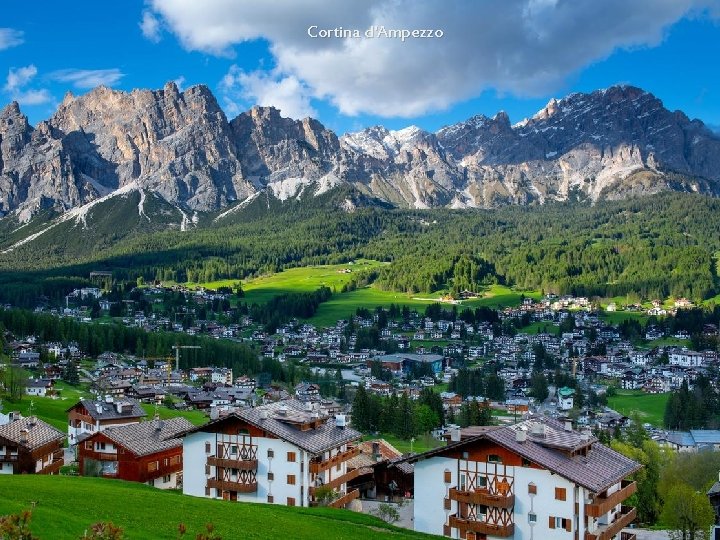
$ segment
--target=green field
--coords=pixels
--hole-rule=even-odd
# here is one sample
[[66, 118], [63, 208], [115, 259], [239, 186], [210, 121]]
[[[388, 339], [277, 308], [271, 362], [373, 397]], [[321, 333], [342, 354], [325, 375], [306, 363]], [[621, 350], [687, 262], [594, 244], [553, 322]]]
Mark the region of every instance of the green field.
[[612, 312], [602, 311], [599, 316], [607, 322], [611, 324], [618, 324], [626, 320], [636, 320], [643, 324], [647, 323], [648, 315], [640, 312], [620, 311]]
[[186, 540], [205, 530], [205, 524], [213, 523], [216, 533], [225, 540], [239, 538], [293, 538], [315, 540], [319, 538], [339, 538], [364, 540], [379, 535], [391, 535], [396, 538], [432, 538], [412, 531], [392, 527], [373, 517], [348, 511], [325, 508], [306, 509], [264, 504], [236, 503], [198, 498], [160, 490], [137, 483], [95, 478], [23, 475], [19, 476], [6, 476], [0, 483], [0, 516], [31, 508], [31, 501], [35, 503], [32, 516], [31, 529], [40, 540], [60, 540], [80, 538], [90, 525], [99, 521], [110, 521], [124, 529], [126, 539], [178, 539], [178, 524], [183, 523], [187, 528]]
[[634, 412], [638, 412], [641, 420], [658, 427], [662, 427], [665, 407], [670, 395], [669, 393], [659, 394], [648, 394], [638, 390], [618, 390], [616, 396], [608, 398], [608, 406], [626, 416], [630, 417]]
[[525, 327], [520, 329], [519, 331], [526, 334], [532, 334], [547, 333], [553, 335], [559, 335], [560, 331], [559, 326], [555, 325], [550, 322], [538, 321], [531, 324]]
[[208, 422], [209, 418], [203, 411], [197, 410], [191, 410], [183, 411], [172, 409], [162, 406], [155, 407], [155, 405], [142, 403], [142, 407], [148, 415], [147, 419], [154, 416], [156, 409], [161, 419], [167, 419], [177, 417], [181, 417], [186, 419], [193, 424], [197, 426], [202, 425]]
[[367, 440], [384, 439], [398, 450], [404, 454], [412, 452], [416, 453], [420, 453], [442, 446], [444, 443], [433, 438], [428, 434], [416, 437], [416, 440], [412, 443], [408, 440], [402, 439], [390, 433], [380, 433], [377, 435], [367, 435], [363, 436], [362, 440]]

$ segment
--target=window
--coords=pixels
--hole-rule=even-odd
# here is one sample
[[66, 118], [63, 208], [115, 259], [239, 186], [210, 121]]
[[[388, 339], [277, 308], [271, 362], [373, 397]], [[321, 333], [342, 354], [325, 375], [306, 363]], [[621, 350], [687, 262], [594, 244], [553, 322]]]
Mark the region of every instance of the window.
[[88, 450], [92, 450], [92, 442], [90, 441], [86, 441], [85, 444], [85, 449]]
[[171, 480], [171, 475], [165, 475], [167, 476], [163, 476], [163, 483], [169, 483]]
[[466, 475], [464, 474], [460, 474], [459, 490], [464, 491], [466, 490]]
[[159, 467], [158, 461], [148, 462], [148, 471], [151, 472], [157, 471]]
[[451, 471], [447, 469], [444, 472], [444, 483], [451, 483]]
[[492, 463], [502, 463], [502, 459], [499, 455], [493, 454], [489, 454], [487, 457], [487, 462]]
[[269, 458], [273, 458], [274, 456], [274, 451], [272, 449], [268, 449], [267, 452], [267, 457]]
[[180, 464], [181, 460], [181, 456], [179, 455], [175, 455], [170, 458], [170, 465], [175, 465]]
[[274, 501], [274, 497], [272, 495], [268, 495], [267, 498], [267, 502], [269, 503], [273, 503]]
[[230, 450], [231, 455], [237, 455], [238, 451], [238, 449], [237, 445], [231, 445]]
[[523, 456], [521, 465], [524, 467], [530, 467], [531, 465], [531, 461], [526, 458], [525, 459]]
[[205, 452], [206, 454], [210, 454], [211, 450], [211, 443], [209, 442], [205, 442]]
[[462, 454], [462, 458], [466, 460], [469, 459], [469, 453], [466, 451], [465, 450]]
[[272, 472], [268, 472], [267, 475], [267, 479], [270, 481], [274, 480], [274, 473]]
[[565, 518], [549, 516], [549, 528], [554, 529], [564, 529], [569, 532], [571, 531], [571, 520]]
[[487, 477], [483, 475], [477, 477], [477, 488], [486, 488], [487, 486]]
[[104, 442], [101, 442], [97, 443], [97, 449], [101, 451], [103, 451], [106, 449], [106, 445]]
[[537, 486], [533, 483], [529, 483], [528, 486], [528, 493], [533, 495], [537, 494]]
[[557, 487], [555, 489], [555, 498], [556, 500], [565, 501], [566, 499], [566, 489]]
[[295, 462], [296, 460], [296, 453], [294, 452], [287, 452], [287, 461], [290, 462]]
[[295, 485], [296, 481], [296, 479], [295, 475], [287, 475], [287, 484], [290, 485]]
[[287, 506], [294, 506], [296, 505], [295, 500], [296, 499], [292, 497], [288, 497], [287, 500]]
[[444, 498], [444, 509], [447, 510], [451, 510], [451, 500], [448, 498]]
[[537, 521], [537, 514], [531, 512], [529, 513], [528, 514], [528, 523], [531, 524], [535, 524]]
[[169, 465], [169, 460], [168, 458], [164, 458], [163, 461], [163, 466], [165, 466], [165, 467]]
[[206, 464], [205, 467], [205, 473], [206, 475], [210, 475], [211, 473], [211, 469], [210, 465]]
[[205, 487], [205, 496], [210, 496], [210, 489], [209, 487]]

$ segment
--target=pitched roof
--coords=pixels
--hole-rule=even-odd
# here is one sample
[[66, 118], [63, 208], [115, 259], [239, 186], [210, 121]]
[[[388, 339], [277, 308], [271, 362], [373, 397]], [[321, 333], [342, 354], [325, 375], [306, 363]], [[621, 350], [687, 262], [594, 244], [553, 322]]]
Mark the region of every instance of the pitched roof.
[[[64, 439], [65, 434], [54, 427], [35, 417], [22, 418], [0, 426], [0, 437], [4, 438], [16, 444], [21, 447], [31, 450], [41, 447], [51, 442]], [[24, 435], [22, 430], [27, 430], [27, 442], [21, 442]]]
[[[322, 410], [315, 409], [311, 412], [307, 408], [308, 404], [294, 399], [288, 399], [252, 408], [250, 407], [237, 410], [227, 416], [188, 431], [187, 433], [205, 431], [215, 425], [238, 419], [253, 425], [299, 447], [313, 454], [319, 454], [348, 442], [359, 439], [362, 434], [354, 429], [337, 427], [335, 422], [330, 416], [322, 414]], [[319, 422], [319, 427], [304, 430], [299, 429], [297, 424]]]
[[[599, 493], [638, 470], [642, 465], [603, 445], [593, 437], [586, 437], [575, 431], [565, 431], [561, 423], [548, 418], [535, 418], [510, 426], [499, 427], [473, 437], [409, 458], [410, 463], [438, 455], [442, 455], [452, 449], [458, 449], [485, 440], [495, 443], [595, 493]], [[517, 441], [517, 430], [527, 431], [527, 439], [523, 442]], [[539, 424], [543, 426], [542, 434], [533, 432], [532, 426]], [[577, 451], [588, 447], [587, 453]]]
[[[88, 399], [82, 399], [67, 411], [74, 409], [79, 404], [83, 406], [88, 412], [91, 417], [96, 420], [107, 420], [125, 418], [138, 418], [147, 416], [147, 414], [136, 400], [129, 398], [121, 398], [123, 399], [109, 402], [103, 401], [95, 401]], [[117, 404], [125, 405], [128, 412], [118, 412]]]
[[109, 428], [99, 433], [138, 456], [142, 456], [182, 446], [182, 440], [179, 435], [195, 427], [185, 418], [178, 417], [162, 421], [156, 420]]

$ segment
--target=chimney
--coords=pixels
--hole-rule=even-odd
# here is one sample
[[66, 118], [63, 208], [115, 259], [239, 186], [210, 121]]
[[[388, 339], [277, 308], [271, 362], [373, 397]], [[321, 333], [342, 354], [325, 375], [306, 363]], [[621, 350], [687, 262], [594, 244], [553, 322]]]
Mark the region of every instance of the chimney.
[[373, 457], [375, 461], [379, 461], [381, 457], [380, 449], [379, 444], [378, 442], [373, 442], [372, 445], [372, 457]]
[[453, 442], [459, 442], [461, 439], [461, 431], [459, 427], [452, 427], [450, 430], [450, 441]]
[[564, 428], [566, 432], [572, 432], [572, 420], [568, 419], [566, 419], [564, 423]]
[[527, 433], [525, 429], [521, 428], [520, 428], [515, 431], [515, 436], [516, 442], [520, 443], [524, 443], [527, 439]]
[[346, 426], [346, 418], [344, 414], [337, 414], [335, 418], [336, 427], [339, 429], [344, 429]]
[[284, 405], [278, 409], [278, 414], [281, 416], [286, 416], [287, 414], [288, 408]]
[[28, 438], [29, 430], [25, 428], [20, 431], [20, 443], [24, 445], [28, 443]]
[[106, 396], [105, 394], [105, 402], [108, 403], [113, 403], [113, 397], [111, 395], [107, 394]]
[[162, 430], [164, 426], [164, 421], [160, 419], [159, 415], [156, 414], [153, 421], [153, 425], [154, 429], [158, 432]]
[[267, 420], [268, 418], [268, 413], [266, 409], [262, 408], [261, 408], [259, 412], [259, 417], [261, 421]]
[[537, 421], [532, 424], [531, 431], [532, 436], [543, 437], [545, 436], [545, 426], [541, 422]]

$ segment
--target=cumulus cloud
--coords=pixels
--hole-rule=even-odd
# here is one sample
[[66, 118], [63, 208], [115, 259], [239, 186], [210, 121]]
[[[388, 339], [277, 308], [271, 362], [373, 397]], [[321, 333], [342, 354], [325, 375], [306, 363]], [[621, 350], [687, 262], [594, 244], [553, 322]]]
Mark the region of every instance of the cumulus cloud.
[[26, 88], [32, 81], [38, 73], [36, 66], [31, 64], [27, 66], [18, 68], [10, 68], [3, 89], [5, 93], [9, 95], [12, 100], [16, 101], [21, 105], [37, 105], [47, 103], [53, 100], [52, 96], [47, 89], [30, 89]]
[[138, 23], [144, 37], [150, 41], [156, 43], [161, 40], [161, 27], [160, 22], [151, 10], [143, 10], [141, 22]]
[[[276, 64], [275, 72], [247, 82], [269, 89], [268, 78], [278, 84], [286, 79], [308, 87], [315, 98], [329, 99], [344, 114], [372, 113], [387, 116], [413, 116], [445, 108], [458, 101], [471, 98], [488, 89], [520, 96], [535, 96], [554, 91], [580, 69], [611, 54], [615, 49], [654, 46], [661, 42], [668, 27], [682, 17], [717, 11], [719, 0], [571, 0], [457, 0], [446, 2], [435, 0], [366, 0], [362, 2], [339, 2], [335, 0], [267, 0], [259, 3], [248, 0], [150, 0], [149, 6], [166, 27], [176, 35], [185, 48], [220, 55], [232, 54], [234, 44], [257, 39], [267, 39]], [[442, 29], [443, 38], [415, 39], [310, 38], [306, 31], [311, 24], [323, 28], [366, 29], [372, 25], [395, 29]]]
[[263, 71], [245, 72], [234, 64], [220, 82], [220, 87], [226, 109], [230, 115], [237, 115], [242, 109], [237, 100], [263, 106], [273, 106], [280, 110], [282, 116], [298, 119], [318, 115], [310, 103], [310, 91], [295, 75], [284, 76], [277, 71], [267, 72]]
[[18, 30], [10, 28], [0, 28], [0, 50], [3, 50], [17, 46], [24, 42], [24, 33]]
[[66, 69], [54, 71], [48, 75], [49, 78], [56, 81], [72, 84], [75, 88], [82, 89], [93, 88], [101, 85], [112, 86], [118, 83], [124, 75], [120, 70], [116, 68], [110, 69], [89, 70], [77, 69]]

